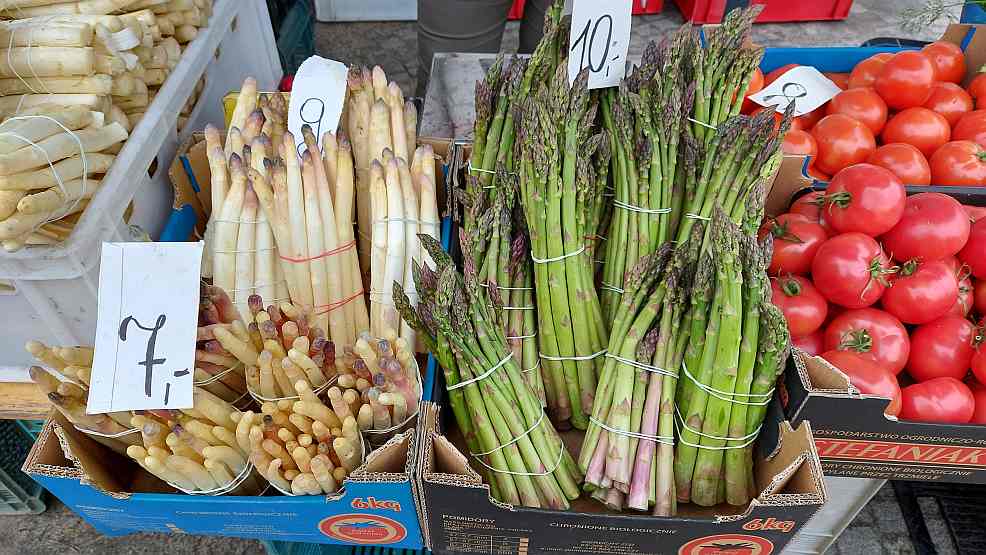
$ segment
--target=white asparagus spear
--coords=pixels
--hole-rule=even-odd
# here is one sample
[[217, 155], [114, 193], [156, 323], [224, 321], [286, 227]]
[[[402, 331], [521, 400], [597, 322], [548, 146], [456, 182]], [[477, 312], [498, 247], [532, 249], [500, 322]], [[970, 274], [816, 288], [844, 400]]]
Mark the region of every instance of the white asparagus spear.
[[78, 179], [65, 182], [60, 186], [53, 187], [43, 191], [25, 196], [17, 203], [17, 210], [25, 214], [32, 214], [49, 211], [56, 210], [65, 205], [79, 200], [91, 198], [101, 186], [101, 181], [92, 177], [85, 179]]
[[409, 100], [405, 102], [404, 111], [404, 120], [406, 139], [409, 151], [415, 150], [417, 143], [417, 131], [418, 117], [417, 110], [413, 102]]
[[[409, 160], [410, 158], [409, 153], [409, 145], [407, 141], [406, 127], [404, 119], [404, 102], [403, 95], [399, 87], [395, 82], [391, 82], [388, 87], [387, 102], [390, 113], [393, 150], [396, 157], [400, 159]], [[411, 144], [410, 148], [414, 148]]]
[[235, 287], [233, 291], [233, 302], [241, 316], [250, 314], [247, 300], [254, 291], [255, 280], [256, 232], [258, 207], [259, 202], [253, 188], [248, 182], [242, 208], [236, 246]]
[[380, 336], [384, 327], [381, 320], [383, 306], [379, 295], [384, 286], [386, 273], [388, 237], [386, 223], [382, 221], [387, 217], [388, 191], [384, 176], [384, 168], [378, 160], [372, 160], [370, 168], [370, 196], [373, 227], [379, 229], [373, 235], [370, 267], [371, 278], [370, 312], [369, 317], [371, 333], [376, 336]]
[[116, 123], [97, 128], [92, 126], [70, 133], [60, 133], [37, 142], [36, 146], [28, 145], [11, 153], [0, 155], [0, 175], [11, 175], [46, 166], [63, 159], [80, 154], [80, 141], [83, 152], [99, 152], [126, 139], [128, 134], [124, 128]]
[[[404, 225], [405, 242], [404, 263], [401, 281], [414, 307], [418, 304], [412, 272], [412, 262], [420, 262], [420, 250], [418, 237], [419, 229], [418, 219], [420, 206], [419, 195], [412, 178], [407, 163], [402, 158], [397, 161], [402, 194], [405, 220]], [[414, 330], [403, 320], [399, 318], [400, 337], [406, 340], [409, 344], [413, 345], [416, 339]]]
[[[247, 117], [256, 109], [258, 92], [256, 79], [252, 77], [247, 77], [243, 82], [229, 126], [230, 130], [234, 128], [243, 129], [246, 124]], [[230, 142], [229, 134], [227, 134], [226, 149], [225, 151], [227, 156], [234, 151]]]
[[92, 111], [82, 106], [68, 106], [55, 112], [33, 115], [26, 115], [13, 119], [9, 119], [0, 124], [0, 154], [8, 154], [30, 145], [26, 141], [37, 142], [57, 134], [64, 133], [66, 128], [74, 131], [90, 125], [94, 120]]
[[[295, 137], [289, 132], [284, 134], [283, 145], [287, 174], [287, 194], [288, 207], [287, 216], [289, 221], [291, 233], [291, 251], [286, 255], [297, 260], [306, 260], [309, 256], [307, 232], [305, 228], [306, 218], [302, 178], [300, 164], [295, 149]], [[292, 299], [308, 311], [314, 307], [314, 296], [312, 286], [312, 280], [309, 261], [299, 262], [292, 261], [291, 266], [295, 274], [295, 279], [299, 297]]]
[[77, 156], [60, 161], [53, 166], [6, 176], [0, 176], [0, 190], [18, 190], [23, 191], [57, 186], [59, 177], [63, 181], [76, 179], [82, 176], [84, 165], [89, 175], [96, 175], [106, 173], [113, 163], [115, 156], [101, 153], [87, 153], [85, 163]]
[[310, 260], [310, 272], [311, 286], [313, 293], [313, 302], [312, 306], [315, 326], [323, 330], [327, 330], [328, 316], [327, 310], [329, 306], [328, 277], [326, 266], [327, 259], [324, 241], [323, 224], [319, 207], [317, 179], [315, 173], [315, 162], [310, 151], [306, 149], [302, 157], [302, 174], [304, 186], [304, 208], [308, 248], [307, 256]]
[[[422, 151], [422, 175], [419, 179], [419, 187], [421, 205], [419, 214], [421, 233], [425, 233], [437, 240], [440, 240], [440, 219], [437, 198], [437, 188], [435, 178], [434, 152], [430, 144], [420, 147]], [[433, 269], [437, 267], [426, 250], [422, 249], [421, 253], [422, 261]]]
[[394, 282], [403, 284], [405, 249], [405, 212], [399, 167], [396, 159], [391, 159], [385, 168], [385, 178], [387, 190], [387, 240], [386, 271], [382, 289], [374, 293], [382, 297], [383, 308], [381, 321], [382, 329], [399, 330], [401, 319], [393, 304], [392, 290]]
[[236, 262], [235, 255], [239, 226], [238, 222], [240, 218], [246, 190], [246, 177], [244, 173], [242, 161], [239, 155], [234, 153], [229, 160], [230, 181], [231, 185], [221, 208], [216, 225], [213, 259], [213, 279], [216, 286], [228, 291], [234, 290], [235, 285], [235, 274]]
[[[343, 215], [352, 213], [355, 181], [353, 156], [350, 143], [343, 137], [338, 143], [338, 154], [336, 167], [335, 206], [337, 233], [341, 245], [350, 244], [355, 240], [352, 221]], [[355, 248], [350, 248], [345, 253], [342, 273], [345, 279], [343, 291], [346, 296], [355, 295], [364, 289], [359, 262], [359, 257]], [[369, 319], [364, 298], [360, 297], [346, 304], [347, 317], [356, 333], [369, 329]]]
[[14, 47], [12, 48], [0, 48], [0, 77], [9, 78], [16, 78], [17, 76], [52, 77], [83, 76], [95, 74], [95, 50], [90, 47]]

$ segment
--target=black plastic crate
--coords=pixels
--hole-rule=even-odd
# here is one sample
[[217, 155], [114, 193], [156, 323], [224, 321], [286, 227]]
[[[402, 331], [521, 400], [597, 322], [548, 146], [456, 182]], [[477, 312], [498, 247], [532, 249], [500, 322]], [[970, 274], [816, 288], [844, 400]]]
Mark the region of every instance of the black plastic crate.
[[33, 440], [21, 427], [17, 422], [9, 420], [0, 420], [0, 515], [10, 515], [39, 514], [45, 511], [46, 507], [42, 498], [44, 491], [42, 487], [23, 472], [21, 468], [33, 444]]
[[[948, 542], [959, 555], [986, 554], [986, 486], [967, 484], [950, 484], [927, 482], [893, 481], [892, 484], [915, 550], [918, 555], [938, 555], [942, 547], [949, 553]], [[929, 531], [929, 519], [939, 516], [926, 514], [921, 503], [921, 499], [928, 499], [934, 502], [948, 531], [947, 538]]]

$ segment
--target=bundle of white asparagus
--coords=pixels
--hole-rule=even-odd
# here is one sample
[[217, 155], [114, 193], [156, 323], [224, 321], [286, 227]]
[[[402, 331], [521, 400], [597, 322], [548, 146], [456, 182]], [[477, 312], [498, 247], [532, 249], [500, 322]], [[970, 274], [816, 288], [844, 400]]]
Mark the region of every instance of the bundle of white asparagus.
[[240, 407], [251, 404], [252, 400], [247, 392], [244, 365], [223, 347], [216, 338], [215, 331], [220, 328], [245, 342], [250, 340], [249, 331], [226, 293], [218, 287], [203, 285], [201, 288], [194, 375], [195, 385], [201, 387], [235, 406]]
[[0, 243], [7, 252], [18, 250], [26, 245], [49, 245], [64, 241], [71, 232], [78, 215], [84, 210], [89, 200], [100, 188], [102, 175], [108, 171], [114, 159], [115, 149], [129, 136], [126, 128], [118, 122], [106, 121], [103, 114], [82, 106], [67, 106], [41, 105], [0, 122]]
[[239, 416], [236, 436], [242, 447], [249, 448], [250, 460], [262, 475], [278, 490], [288, 495], [315, 495], [335, 493], [342, 487], [344, 479], [363, 462], [363, 444], [356, 420], [348, 406], [340, 413], [342, 401], [332, 403], [332, 408], [323, 403], [305, 382], [299, 380], [295, 385], [299, 399], [263, 403], [260, 415], [248, 411]]
[[130, 445], [140, 445], [140, 439], [130, 424], [131, 412], [119, 412], [91, 415], [86, 414], [87, 397], [92, 369], [93, 349], [89, 347], [50, 347], [38, 341], [31, 341], [26, 344], [26, 350], [46, 368], [35, 366], [30, 367], [30, 376], [59, 412], [78, 429], [104, 445], [123, 455]]
[[389, 81], [379, 65], [372, 70], [352, 68], [349, 75], [346, 125], [353, 144], [357, 170], [357, 222], [360, 235], [361, 267], [370, 271], [370, 331], [379, 337], [386, 329], [400, 329], [400, 337], [415, 345], [414, 331], [402, 322], [394, 306], [392, 295], [393, 283], [400, 283], [409, 294], [412, 305], [417, 304], [411, 271], [413, 261], [427, 260], [427, 255], [421, 247], [417, 235], [423, 233], [439, 238], [439, 231], [434, 154], [428, 145], [416, 148], [417, 112], [412, 102], [406, 102], [398, 85]]
[[243, 416], [234, 406], [196, 386], [193, 390], [193, 409], [142, 411], [132, 417], [131, 423], [139, 432], [140, 442], [127, 448], [126, 454], [146, 470], [186, 493], [256, 495], [262, 491], [262, 484], [252, 473], [248, 463], [249, 450], [243, 447], [237, 434], [237, 424]]

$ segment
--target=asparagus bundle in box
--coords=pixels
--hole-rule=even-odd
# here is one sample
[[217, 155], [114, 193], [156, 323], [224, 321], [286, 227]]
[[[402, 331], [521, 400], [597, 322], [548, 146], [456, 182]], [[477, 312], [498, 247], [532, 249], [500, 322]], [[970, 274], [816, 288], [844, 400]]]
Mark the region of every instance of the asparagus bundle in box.
[[237, 311], [226, 293], [218, 287], [202, 285], [200, 296], [200, 303], [194, 374], [194, 384], [235, 405], [249, 401], [246, 385], [244, 365], [221, 345], [215, 335], [215, 330], [220, 329], [239, 337], [248, 337], [249, 332], [240, 319]]

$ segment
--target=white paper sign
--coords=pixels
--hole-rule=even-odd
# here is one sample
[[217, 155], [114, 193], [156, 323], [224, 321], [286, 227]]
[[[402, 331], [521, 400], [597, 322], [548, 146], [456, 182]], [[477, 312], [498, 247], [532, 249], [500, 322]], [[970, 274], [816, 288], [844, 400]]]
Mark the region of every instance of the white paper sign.
[[130, 410], [191, 408], [199, 303], [200, 274], [203, 243], [103, 243], [99, 282], [95, 352], [87, 408], [89, 414]]
[[786, 72], [771, 84], [748, 98], [762, 106], [775, 106], [777, 112], [783, 113], [790, 102], [795, 102], [794, 116], [800, 116], [806, 114], [820, 107], [841, 92], [840, 88], [815, 68], [810, 66], [799, 66]]
[[574, 82], [579, 73], [585, 68], [589, 68], [589, 88], [593, 89], [617, 86], [625, 76], [628, 48], [630, 39], [632, 0], [574, 0], [570, 41], [568, 73], [570, 82]]
[[348, 67], [342, 63], [317, 56], [312, 56], [302, 63], [297, 72], [293, 84], [289, 104], [288, 129], [294, 136], [300, 153], [304, 152], [304, 142], [301, 130], [304, 125], [310, 125], [321, 149], [323, 133], [337, 130], [342, 113], [347, 89]]

